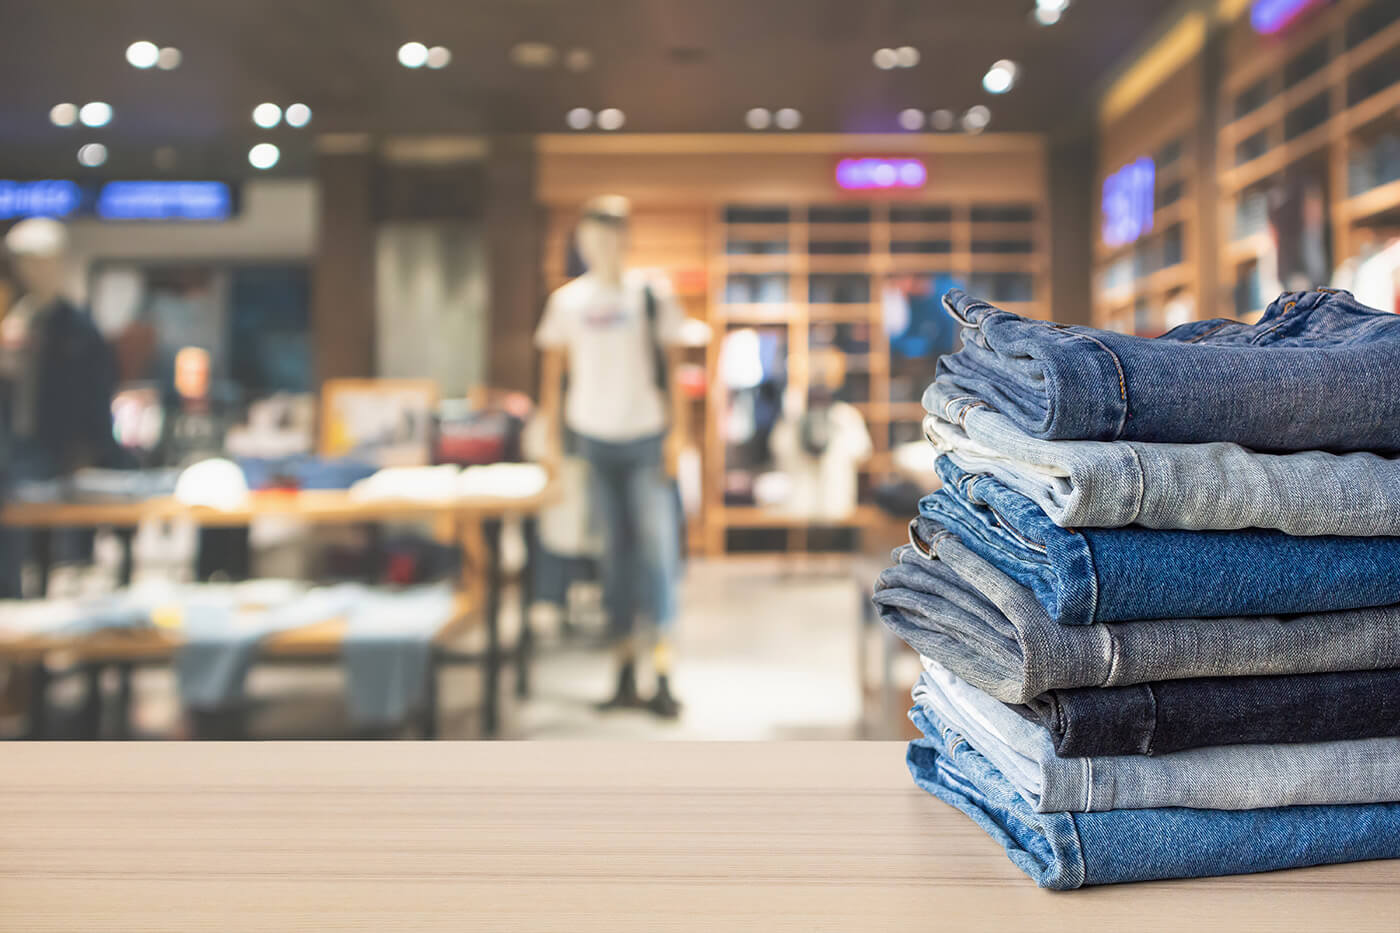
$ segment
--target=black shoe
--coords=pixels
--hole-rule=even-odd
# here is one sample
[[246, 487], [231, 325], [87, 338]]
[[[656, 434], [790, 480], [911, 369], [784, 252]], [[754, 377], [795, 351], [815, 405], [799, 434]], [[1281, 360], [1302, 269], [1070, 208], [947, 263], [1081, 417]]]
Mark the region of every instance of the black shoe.
[[669, 681], [667, 675], [659, 675], [657, 682], [657, 692], [645, 705], [648, 710], [659, 717], [667, 719], [675, 719], [679, 717], [682, 708], [680, 702], [674, 698], [669, 689]]
[[619, 672], [617, 688], [612, 698], [595, 706], [598, 711], [608, 711], [618, 709], [640, 708], [643, 704], [637, 691], [635, 665], [632, 661], [622, 666]]

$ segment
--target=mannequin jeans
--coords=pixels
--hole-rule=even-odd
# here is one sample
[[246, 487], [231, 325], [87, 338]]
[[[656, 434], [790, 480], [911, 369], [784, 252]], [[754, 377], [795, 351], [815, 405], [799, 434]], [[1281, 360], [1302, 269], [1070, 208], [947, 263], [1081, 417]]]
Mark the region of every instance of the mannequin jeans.
[[620, 640], [635, 634], [637, 610], [643, 609], [654, 625], [663, 630], [669, 627], [676, 615], [676, 590], [679, 560], [679, 536], [675, 498], [662, 466], [662, 435], [650, 436], [624, 442], [610, 442], [579, 435], [576, 439], [579, 454], [590, 466], [589, 488], [595, 514], [603, 530], [602, 578], [611, 639]]

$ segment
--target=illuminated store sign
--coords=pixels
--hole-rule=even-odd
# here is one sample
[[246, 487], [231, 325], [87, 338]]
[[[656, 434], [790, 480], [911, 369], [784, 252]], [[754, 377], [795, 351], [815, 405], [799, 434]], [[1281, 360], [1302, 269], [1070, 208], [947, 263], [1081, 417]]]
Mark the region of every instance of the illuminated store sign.
[[1102, 240], [1106, 246], [1115, 247], [1133, 242], [1152, 229], [1155, 200], [1155, 164], [1150, 157], [1143, 157], [1123, 167], [1104, 180], [1102, 191], [1101, 208], [1103, 217]]
[[1323, 5], [1328, 0], [1253, 0], [1250, 10], [1250, 18], [1252, 26], [1259, 34], [1274, 34], [1284, 29], [1309, 10]]
[[67, 217], [77, 211], [83, 201], [83, 191], [77, 183], [65, 180], [14, 181], [0, 179], [0, 220], [5, 220], [39, 216], [59, 218]]
[[237, 192], [235, 186], [219, 181], [117, 181], [81, 184], [70, 180], [0, 180], [0, 220], [13, 220], [30, 217], [74, 218], [89, 217], [112, 221], [224, 221], [237, 213]]
[[919, 189], [926, 184], [928, 177], [927, 170], [922, 160], [914, 158], [875, 158], [866, 157], [841, 159], [836, 168], [836, 180], [839, 187], [846, 190]]
[[94, 209], [99, 218], [110, 220], [194, 220], [211, 221], [228, 219], [233, 213], [233, 201], [229, 184], [215, 181], [117, 181], [103, 185]]

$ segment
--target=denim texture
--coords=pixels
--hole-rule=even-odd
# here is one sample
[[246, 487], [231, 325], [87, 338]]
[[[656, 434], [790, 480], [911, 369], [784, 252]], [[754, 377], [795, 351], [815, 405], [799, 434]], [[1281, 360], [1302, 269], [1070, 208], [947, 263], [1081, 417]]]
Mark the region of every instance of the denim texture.
[[1132, 524], [1158, 529], [1215, 530], [1270, 527], [1292, 535], [1400, 535], [1400, 460], [1367, 453], [1336, 455], [1314, 450], [1283, 455], [1256, 453], [1233, 443], [1179, 444], [1058, 440], [1050, 441], [1032, 437], [1001, 412], [957, 398], [957, 389], [938, 380], [924, 395], [931, 412], [925, 423], [925, 435], [960, 468], [970, 473], [987, 473], [1034, 502], [1061, 527], [1119, 527]]
[[1400, 801], [1400, 738], [1381, 738], [1327, 742], [1215, 746], [1150, 757], [1136, 754], [1069, 758], [1057, 756], [1050, 732], [925, 658], [926, 671], [914, 689], [914, 701], [968, 739], [1038, 812], [1072, 811], [1084, 812], [1165, 807], [1232, 810], [1323, 804], [1383, 803]]
[[[1030, 591], [975, 554], [935, 522], [919, 519], [914, 530], [921, 544], [900, 548], [876, 584], [874, 602], [885, 624], [919, 653], [936, 660], [963, 679], [1006, 703], [1025, 703], [1049, 690], [1083, 687], [1118, 686], [1190, 678], [1309, 673], [1400, 668], [1400, 606], [1281, 617], [1190, 618], [1070, 627], [1055, 623]], [[931, 547], [933, 560], [923, 552]]]
[[432, 584], [395, 591], [369, 590], [356, 602], [348, 616], [342, 652], [346, 675], [347, 707], [351, 721], [360, 726], [391, 726], [401, 724], [407, 716], [421, 709], [428, 696], [427, 683], [433, 639], [457, 610], [453, 590], [445, 584]]
[[937, 377], [973, 405], [985, 404], [1006, 415], [1029, 434], [1046, 439], [1117, 440], [1182, 443], [1225, 441], [1264, 451], [1331, 450], [1400, 451], [1400, 316], [1363, 307], [1347, 292], [1328, 290], [1286, 293], [1275, 300], [1255, 325], [1217, 319], [1188, 323], [1152, 339], [1019, 317], [955, 289], [944, 295], [944, 306], [962, 325], [963, 349], [939, 359]]
[[1173, 617], [1242, 616], [1304, 613], [1400, 604], [1400, 537], [1291, 536], [1275, 530], [1170, 531], [1135, 528], [1081, 530], [1057, 526], [1035, 503], [986, 474], [967, 474], [944, 455], [935, 464], [944, 486], [921, 502], [921, 515], [938, 520], [974, 551], [1034, 591], [1053, 619], [1067, 625]]
[[1058, 755], [1069, 757], [1166, 753], [1208, 746], [1253, 743], [1318, 742], [1400, 736], [1400, 669], [1293, 675], [1186, 679], [1120, 687], [1053, 690], [1013, 708], [1050, 731]]
[[590, 495], [603, 529], [603, 551], [600, 560], [610, 636], [617, 640], [634, 634], [638, 607], [643, 607], [656, 626], [667, 628], [677, 615], [677, 589], [680, 559], [676, 508], [671, 485], [662, 468], [662, 439], [660, 435], [623, 442], [609, 442], [576, 434], [580, 457], [590, 465]]
[[1400, 804], [1319, 805], [1246, 810], [1159, 808], [1086, 813], [1037, 813], [968, 739], [916, 704], [909, 716], [924, 735], [909, 744], [906, 763], [917, 785], [967, 815], [1005, 849], [1012, 862], [1042, 887], [1063, 890], [1110, 883], [1232, 875], [1337, 863], [1400, 857]]

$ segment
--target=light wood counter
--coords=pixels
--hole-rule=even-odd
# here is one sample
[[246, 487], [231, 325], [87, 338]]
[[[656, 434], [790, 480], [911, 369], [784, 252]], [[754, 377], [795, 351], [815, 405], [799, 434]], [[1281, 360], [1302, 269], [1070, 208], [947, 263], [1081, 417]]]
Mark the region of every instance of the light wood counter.
[[608, 744], [532, 743], [23, 744], [6, 746], [0, 775], [5, 811], [0, 830], [0, 929], [17, 931], [384, 930], [813, 930], [1084, 931], [1395, 930], [1400, 922], [1400, 862], [1378, 862], [1200, 881], [1127, 885], [1057, 894], [1038, 890], [970, 820], [911, 786], [899, 743], [751, 744]]

